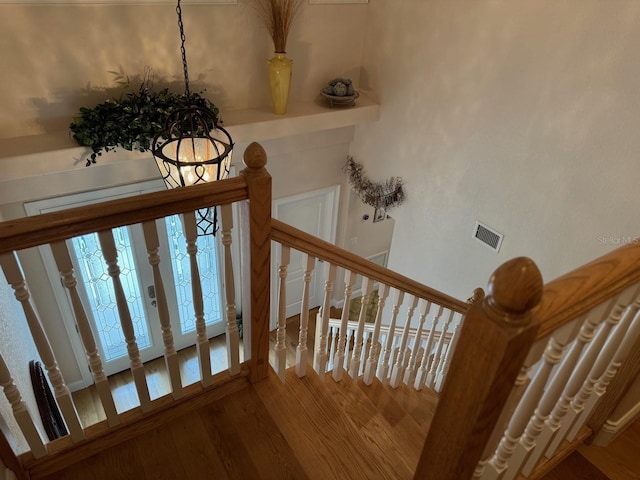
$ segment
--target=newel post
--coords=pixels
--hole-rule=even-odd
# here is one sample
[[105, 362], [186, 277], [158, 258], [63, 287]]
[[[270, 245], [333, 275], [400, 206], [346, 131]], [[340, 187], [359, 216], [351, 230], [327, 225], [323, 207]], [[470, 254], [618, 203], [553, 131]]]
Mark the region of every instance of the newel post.
[[488, 283], [488, 294], [484, 299], [472, 303], [463, 320], [457, 345], [414, 477], [415, 480], [464, 480], [472, 478], [476, 466], [489, 439], [527, 354], [534, 341], [540, 323], [530, 311], [541, 301], [543, 287], [541, 274], [534, 262], [524, 256], [507, 261], [495, 271]]
[[[266, 171], [267, 155], [262, 146], [253, 141], [246, 149], [244, 153], [244, 163], [247, 167], [239, 173], [246, 178], [248, 189], [248, 197], [249, 213], [248, 217], [249, 235], [248, 241], [250, 254], [248, 269], [242, 269], [249, 274], [250, 312], [250, 339], [251, 357], [249, 361], [250, 375], [250, 380], [254, 382], [267, 377], [269, 368], [268, 354], [269, 350], [270, 281], [271, 241], [270, 242], [271, 226], [272, 182], [270, 174]], [[247, 295], [247, 288], [242, 294]], [[246, 237], [242, 240], [247, 241]]]

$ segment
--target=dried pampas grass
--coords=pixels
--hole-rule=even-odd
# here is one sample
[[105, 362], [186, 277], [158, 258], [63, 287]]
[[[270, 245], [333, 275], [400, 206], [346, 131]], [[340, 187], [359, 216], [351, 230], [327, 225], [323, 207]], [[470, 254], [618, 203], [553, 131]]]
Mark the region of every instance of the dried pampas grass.
[[275, 53], [285, 53], [287, 40], [290, 31], [303, 3], [303, 0], [251, 0], [254, 6], [260, 19], [269, 32], [274, 44]]

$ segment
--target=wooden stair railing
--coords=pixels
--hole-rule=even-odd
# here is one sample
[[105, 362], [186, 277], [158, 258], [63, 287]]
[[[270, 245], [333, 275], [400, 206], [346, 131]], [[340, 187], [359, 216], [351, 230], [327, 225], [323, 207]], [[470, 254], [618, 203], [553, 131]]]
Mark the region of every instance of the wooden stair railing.
[[[314, 368], [323, 380], [329, 366], [336, 381], [346, 372], [354, 378], [362, 375], [365, 384], [372, 383], [374, 375], [395, 388], [404, 382], [418, 389], [444, 383], [436, 412], [415, 475], [415, 479], [509, 479], [524, 475], [534, 479], [602, 424], [640, 368], [637, 351], [640, 331], [640, 246], [631, 244], [548, 284], [543, 291], [540, 273], [531, 259], [518, 258], [504, 264], [492, 276], [486, 298], [477, 290], [471, 306], [271, 218], [271, 178], [266, 170], [266, 153], [258, 144], [250, 144], [244, 155], [246, 167], [238, 178], [0, 223], [0, 266], [19, 301], [71, 435], [46, 443], [41, 437], [5, 363], [0, 355], [0, 383], [32, 451], [17, 457], [4, 437], [0, 437], [0, 459], [20, 478], [27, 478], [29, 468], [55, 472], [67, 454], [77, 461], [95, 452], [95, 442], [103, 438], [124, 438], [142, 423], [148, 428], [154, 417], [142, 412], [171, 416], [171, 408], [184, 409], [200, 395], [217, 391], [221, 384], [246, 376], [255, 383], [268, 376], [271, 240], [277, 242], [279, 251], [279, 306], [286, 303], [285, 281], [291, 248], [307, 254], [295, 370], [298, 377], [305, 375], [309, 324], [308, 310], [309, 276], [322, 260], [325, 271], [325, 296], [316, 327]], [[110, 229], [136, 223], [146, 224], [145, 239], [151, 267], [159, 278], [157, 243], [152, 221], [169, 215], [189, 212], [214, 205], [221, 205], [226, 293], [226, 323], [229, 370], [224, 376], [211, 377], [201, 319], [197, 318], [194, 342], [199, 348], [201, 383], [184, 387], [176, 368], [172, 332], [165, 313], [161, 317], [166, 364], [171, 376], [172, 394], [151, 401], [119, 281], [119, 262]], [[64, 284], [70, 296], [83, 343], [107, 420], [88, 428], [80, 423], [75, 406], [31, 299], [16, 251], [50, 244]], [[76, 281], [64, 242], [71, 237], [97, 232], [100, 236], [113, 285], [141, 407], [124, 413], [117, 413], [82, 303], [75, 290]], [[250, 320], [245, 327], [245, 368], [239, 365], [234, 289], [230, 250], [230, 204], [239, 201], [243, 263], [243, 317]], [[358, 320], [352, 327], [353, 344], [347, 344], [350, 324], [344, 312], [331, 340], [330, 309], [336, 290], [344, 284], [344, 300], [347, 305], [357, 276], [362, 277], [362, 300]], [[280, 307], [276, 340], [276, 367], [282, 380], [286, 363], [282, 354], [286, 321]], [[192, 261], [196, 252], [191, 220], [184, 221], [187, 248]], [[371, 326], [366, 316], [376, 283], [380, 302]]]
[[[278, 321], [275, 349], [275, 370], [284, 382], [286, 367], [284, 342], [287, 325], [285, 312], [287, 270], [292, 248], [306, 255], [306, 262], [302, 293], [296, 367], [299, 376], [304, 376], [307, 346], [309, 279], [316, 265], [322, 264], [325, 272], [325, 295], [316, 323], [313, 367], [322, 379], [329, 369], [333, 379], [338, 382], [346, 371], [353, 379], [363, 375], [365, 384], [371, 384], [375, 376], [396, 389], [402, 382], [419, 390], [424, 387], [437, 389], [446, 373], [453, 348], [460, 317], [468, 309], [468, 304], [417, 282], [277, 220], [272, 219], [271, 239], [276, 243], [279, 254], [277, 261], [279, 277], [278, 296]], [[352, 324], [348, 322], [349, 305], [357, 277], [362, 279], [362, 298], [358, 321]], [[379, 299], [374, 318], [366, 319], [374, 285]], [[344, 302], [341, 320], [330, 319], [331, 305], [337, 300]], [[390, 323], [384, 323], [385, 319], [387, 301], [391, 306]], [[341, 297], [335, 289], [341, 279], [345, 287]], [[401, 313], [403, 302], [407, 309]]]
[[[0, 353], [0, 382], [11, 405], [15, 419], [31, 450], [19, 456], [12, 449], [0, 448], [1, 461], [14, 471], [18, 478], [25, 478], [28, 468], [58, 461], [62, 453], [74, 451], [83, 446], [86, 456], [91, 451], [86, 442], [129, 428], [145, 418], [143, 413], [164, 411], [206, 392], [236, 377], [248, 375], [253, 382], [268, 376], [269, 284], [271, 179], [265, 168], [266, 154], [260, 145], [254, 143], [247, 147], [244, 158], [247, 167], [239, 177], [203, 185], [154, 193], [0, 223], [0, 266], [22, 307], [33, 339], [53, 387], [54, 394], [70, 434], [48, 443], [42, 438]], [[107, 420], [92, 426], [82, 425], [73, 400], [31, 299], [28, 282], [24, 277], [17, 252], [39, 246], [50, 247], [69, 298], [98, 394]], [[66, 243], [69, 238], [95, 233], [99, 236], [104, 261], [108, 267], [140, 406], [128, 412], [118, 412], [87, 317], [87, 311], [76, 289], [77, 282]], [[112, 230], [117, 227], [142, 223], [149, 264], [154, 277], [155, 298], [161, 326], [165, 360], [170, 382], [170, 395], [154, 399], [150, 398], [146, 375], [140, 357], [136, 337], [120, 275], [120, 264]], [[198, 384], [183, 386], [164, 289], [173, 279], [163, 279], [158, 266], [160, 262], [158, 237], [155, 220], [175, 214], [184, 214], [182, 221], [186, 246], [190, 259], [196, 330], [193, 342], [197, 347], [201, 378]], [[202, 304], [202, 295], [198, 267], [194, 210], [221, 205], [221, 224], [226, 294], [226, 330], [228, 371], [212, 377]], [[242, 237], [246, 249], [241, 253], [251, 260], [243, 263], [251, 266], [250, 273], [244, 276], [243, 291], [252, 293], [244, 298], [245, 335], [249, 339], [251, 350], [245, 353], [245, 369], [240, 364], [233, 267], [230, 250], [232, 228], [231, 205], [240, 201]], [[1, 445], [15, 445], [11, 440]]]
[[508, 262], [498, 269], [491, 278], [487, 297], [470, 308], [462, 325], [460, 336], [414, 479], [489, 479], [540, 478], [588, 437], [597, 432], [638, 373], [640, 337], [640, 245], [627, 245], [551, 282], [542, 288], [539, 272], [531, 260], [520, 258]]

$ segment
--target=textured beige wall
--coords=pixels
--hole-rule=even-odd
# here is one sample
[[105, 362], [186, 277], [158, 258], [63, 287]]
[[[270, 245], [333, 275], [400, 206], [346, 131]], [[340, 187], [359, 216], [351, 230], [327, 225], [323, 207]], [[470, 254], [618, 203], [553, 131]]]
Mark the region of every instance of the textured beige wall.
[[[142, 74], [147, 66], [154, 70], [156, 86], [170, 85], [179, 91], [184, 90], [175, 4], [162, 5], [78, 5], [28, 6], [0, 5], [0, 49], [2, 53], [3, 72], [0, 78], [0, 139], [65, 130], [80, 106], [90, 106], [107, 98], [104, 88], [114, 87], [114, 75], [109, 71], [122, 71], [132, 76]], [[272, 42], [245, 0], [239, 0], [237, 5], [183, 5], [190, 78], [193, 92], [206, 88], [206, 95], [224, 110], [266, 106], [270, 103], [266, 74], [266, 59], [272, 55]], [[345, 75], [357, 81], [360, 71], [367, 5], [305, 5], [289, 39], [288, 52], [294, 62], [291, 102], [314, 99], [323, 85], [333, 77]]]
[[[640, 42], [640, 1], [564, 0], [430, 0], [370, 1], [362, 84], [371, 88], [380, 95], [381, 121], [357, 127], [352, 155], [364, 164], [372, 179], [398, 175], [406, 179], [407, 203], [392, 212], [396, 221], [389, 267], [465, 300], [476, 286], [485, 285], [492, 271], [502, 262], [517, 255], [528, 255], [538, 262], [546, 281], [613, 248], [627, 236], [639, 235], [640, 213], [637, 201], [640, 104], [640, 63], [636, 60]], [[471, 238], [475, 220], [480, 219], [506, 235], [498, 256]]]
[[[0, 271], [0, 343], [1, 347], [0, 352], [10, 371], [15, 384], [19, 389], [36, 424], [44, 432], [39, 416], [29, 374], [28, 361], [41, 359], [38, 355], [28, 329], [23, 311], [13, 294], [13, 290], [7, 284], [4, 274]], [[15, 442], [12, 446], [19, 453], [29, 449], [27, 444], [13, 416], [11, 405], [3, 394], [0, 394], [0, 414], [14, 436]]]

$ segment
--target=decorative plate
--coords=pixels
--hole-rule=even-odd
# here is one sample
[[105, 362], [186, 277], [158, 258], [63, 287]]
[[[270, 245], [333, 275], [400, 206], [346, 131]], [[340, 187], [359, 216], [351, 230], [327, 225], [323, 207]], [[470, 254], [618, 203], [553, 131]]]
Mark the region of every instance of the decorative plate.
[[346, 96], [338, 96], [326, 94], [325, 92], [321, 91], [321, 95], [329, 100], [329, 105], [332, 109], [335, 106], [351, 106], [355, 105], [355, 101], [359, 96], [359, 92], [355, 91], [354, 95]]

